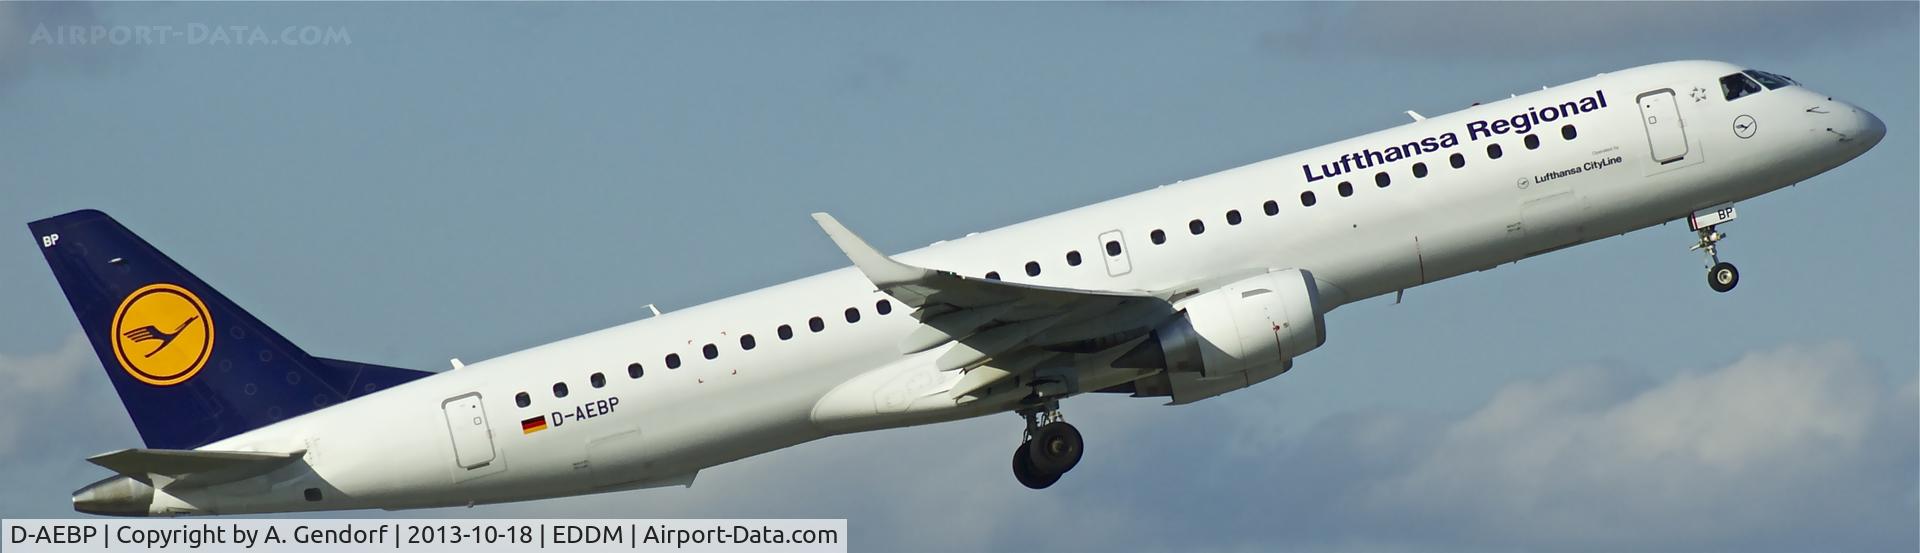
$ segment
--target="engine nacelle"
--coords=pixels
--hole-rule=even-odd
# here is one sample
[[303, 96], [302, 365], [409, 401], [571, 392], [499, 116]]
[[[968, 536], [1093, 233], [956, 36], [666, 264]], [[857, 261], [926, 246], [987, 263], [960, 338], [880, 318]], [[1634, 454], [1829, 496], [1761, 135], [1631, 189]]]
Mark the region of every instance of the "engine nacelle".
[[1323, 317], [1318, 290], [1310, 273], [1296, 268], [1254, 276], [1189, 298], [1176, 305], [1179, 315], [1156, 330], [1170, 372], [1197, 372], [1206, 378], [1218, 377], [1260, 367], [1275, 366], [1318, 347], [1325, 342]]
[[1244, 387], [1275, 376], [1289, 368], [1293, 359], [1325, 343], [1324, 309], [1314, 277], [1306, 270], [1290, 269], [1250, 277], [1176, 303], [1177, 315], [1155, 329], [1147, 340], [1115, 361], [1115, 366], [1165, 369], [1164, 374], [1136, 384], [1135, 395], [1172, 395], [1175, 403], [1188, 403]]

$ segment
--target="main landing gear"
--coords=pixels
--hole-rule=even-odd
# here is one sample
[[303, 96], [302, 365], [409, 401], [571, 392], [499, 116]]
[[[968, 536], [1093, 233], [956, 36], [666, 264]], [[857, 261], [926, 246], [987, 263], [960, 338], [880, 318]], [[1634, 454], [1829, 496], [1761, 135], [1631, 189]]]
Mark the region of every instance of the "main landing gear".
[[1710, 288], [1717, 292], [1725, 293], [1735, 288], [1739, 281], [1739, 271], [1733, 264], [1721, 261], [1717, 254], [1717, 243], [1728, 236], [1717, 230], [1717, 225], [1735, 219], [1735, 211], [1730, 203], [1694, 213], [1690, 219], [1690, 225], [1696, 232], [1698, 241], [1689, 249], [1703, 251], [1707, 259], [1707, 280]]
[[1029, 408], [1018, 411], [1027, 420], [1022, 442], [1015, 452], [1012, 461], [1013, 472], [1020, 483], [1031, 489], [1043, 489], [1052, 485], [1079, 462], [1084, 452], [1084, 444], [1080, 433], [1071, 425], [1063, 420], [1054, 401], [1050, 401], [1042, 406]]

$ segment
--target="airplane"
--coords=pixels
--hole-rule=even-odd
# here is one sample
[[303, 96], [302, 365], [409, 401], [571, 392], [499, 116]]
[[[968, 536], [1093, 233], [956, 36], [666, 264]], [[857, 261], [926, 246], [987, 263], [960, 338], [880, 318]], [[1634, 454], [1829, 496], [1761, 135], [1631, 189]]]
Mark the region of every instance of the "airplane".
[[1865, 153], [1885, 137], [1885, 125], [1871, 113], [1782, 76], [1718, 61], [1676, 61], [1620, 70], [1434, 117], [1419, 116], [1400, 126], [898, 254], [882, 253], [827, 213], [812, 217], [852, 266], [469, 364], [433, 373], [320, 357], [303, 350], [110, 217], [85, 209], [28, 224], [144, 443], [87, 459], [115, 473], [74, 492], [73, 509], [99, 515], [166, 516], [459, 506], [690, 485], [702, 469], [825, 437], [1013, 412], [1025, 419], [1010, 465], [1018, 482], [1035, 490], [1050, 487], [1081, 461], [1085, 441], [1060, 413], [1061, 399], [1089, 393], [1118, 393], [1187, 405], [1272, 379], [1327, 340], [1326, 314], [1341, 306], [1666, 222], [1687, 220], [1715, 291], [1735, 288], [1739, 271], [1719, 258], [1720, 226], [1738, 217], [1733, 203], [1807, 180]]

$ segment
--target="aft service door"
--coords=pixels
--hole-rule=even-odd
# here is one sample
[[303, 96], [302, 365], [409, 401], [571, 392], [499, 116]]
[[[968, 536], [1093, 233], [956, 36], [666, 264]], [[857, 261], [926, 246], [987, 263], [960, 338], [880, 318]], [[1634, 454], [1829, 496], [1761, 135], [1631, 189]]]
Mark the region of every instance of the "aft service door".
[[471, 393], [446, 400], [442, 405], [453, 446], [456, 464], [467, 469], [474, 469], [486, 466], [494, 460], [495, 453], [489, 425], [478, 393]]
[[1649, 142], [1652, 159], [1659, 164], [1672, 163], [1684, 159], [1690, 151], [1683, 123], [1672, 90], [1663, 89], [1642, 94], [1638, 100], [1641, 117]]
[[1110, 276], [1120, 276], [1131, 272], [1131, 266], [1125, 241], [1121, 232], [1117, 230], [1113, 230], [1104, 233], [1099, 236], [1100, 255], [1104, 257], [1107, 270]]

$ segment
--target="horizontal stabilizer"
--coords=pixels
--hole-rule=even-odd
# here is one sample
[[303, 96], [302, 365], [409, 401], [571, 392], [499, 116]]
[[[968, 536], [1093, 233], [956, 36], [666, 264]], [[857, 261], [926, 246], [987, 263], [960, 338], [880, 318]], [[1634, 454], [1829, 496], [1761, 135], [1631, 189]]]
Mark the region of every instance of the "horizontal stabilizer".
[[305, 454], [305, 450], [285, 453], [150, 449], [124, 449], [89, 457], [88, 461], [113, 471], [139, 480], [152, 482], [157, 487], [205, 486], [235, 481], [265, 474], [294, 462]]

